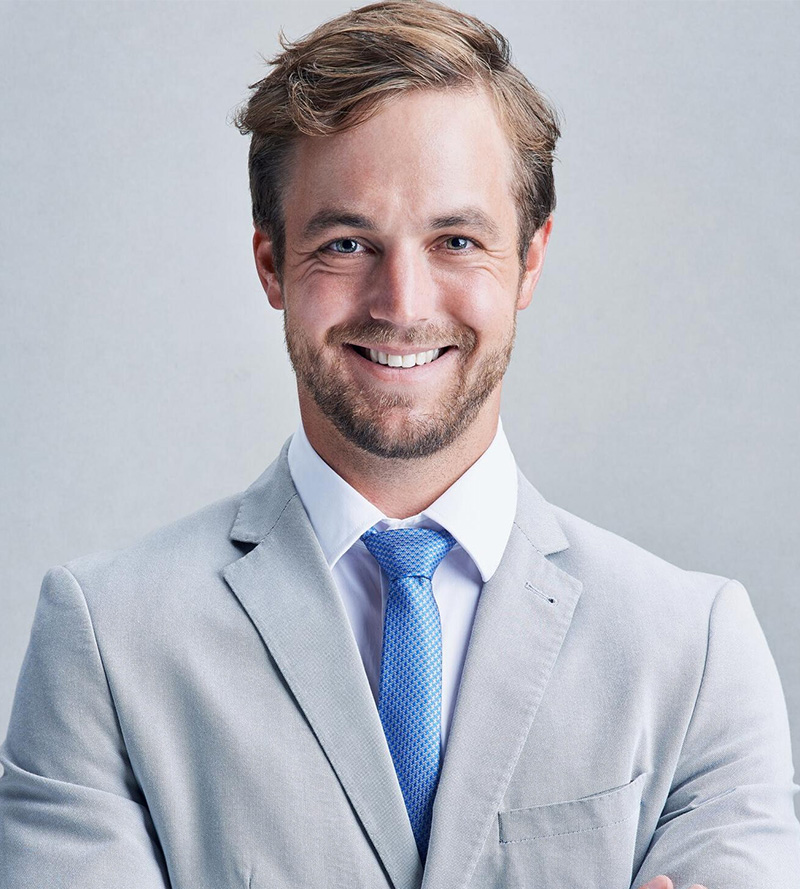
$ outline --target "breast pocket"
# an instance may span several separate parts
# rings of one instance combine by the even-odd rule
[[[499,836],[504,886],[556,889],[578,886],[597,886],[606,889],[628,888],[631,882],[639,813],[644,782],[646,775],[642,774],[630,783],[575,800],[503,812],[499,812]]]

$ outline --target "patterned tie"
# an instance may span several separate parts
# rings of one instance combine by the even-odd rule
[[[379,532],[372,528],[361,538],[390,581],[385,614],[378,709],[421,859],[425,860],[430,833],[433,802],[439,776],[441,704],[441,630],[439,612],[433,595],[431,579],[436,569],[456,540],[447,532],[421,528],[395,529]]]

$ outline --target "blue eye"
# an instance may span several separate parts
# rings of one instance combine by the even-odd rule
[[[446,239],[445,244],[448,249],[459,252],[466,250],[472,245],[470,239],[460,236],[453,236]]]
[[[355,254],[360,246],[361,246],[359,242],[352,238],[342,238],[334,241],[329,244],[326,249],[328,249],[332,252],[344,254]]]

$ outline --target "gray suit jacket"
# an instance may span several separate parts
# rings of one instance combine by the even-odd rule
[[[515,887],[625,889],[666,871],[679,889],[699,880],[712,889],[774,889],[800,886],[800,828],[793,812],[793,775],[785,704],[773,660],[743,587],[722,577],[684,571],[551,505],[521,476],[517,518],[500,566],[481,593],[435,804],[429,854],[423,871],[370,688],[339,595],[290,476],[285,449],[247,493],[226,499],[151,535],[127,550],[90,556],[50,571],[45,579],[5,744],[0,757],[0,871],[3,889],[64,886],[85,889],[209,889],[309,887],[428,889]]]

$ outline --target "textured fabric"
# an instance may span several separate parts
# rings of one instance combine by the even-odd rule
[[[430,833],[432,809],[440,768],[441,667],[442,656],[440,619],[432,587],[433,574],[455,542],[450,533],[408,528],[378,532],[372,528],[362,536],[363,541],[389,579],[389,595],[384,622],[383,647],[378,708],[421,859],[425,859]]]
[[[285,449],[247,492],[226,498],[120,549],[82,557],[47,572],[0,760],[0,888],[5,889],[298,889],[421,889],[548,887],[636,888],[663,872],[681,889],[699,882],[713,889],[800,887],[800,830],[793,808],[794,785],[787,715],[778,673],[744,587],[721,576],[683,570],[550,504],[520,475],[517,514],[501,564],[482,590],[436,796],[424,873],[379,716],[340,596],[288,469]]]
[[[500,420],[494,439],[477,461],[426,510],[406,519],[387,518],[322,460],[309,442],[300,423],[290,442],[288,460],[293,482],[307,512],[343,602],[377,707],[378,702],[384,614],[389,584],[359,537],[369,528],[424,527],[450,532],[458,542],[436,572],[435,593],[442,627],[442,693],[441,750],[446,749],[467,650],[482,585],[496,572],[511,531],[517,500],[517,468]]]

